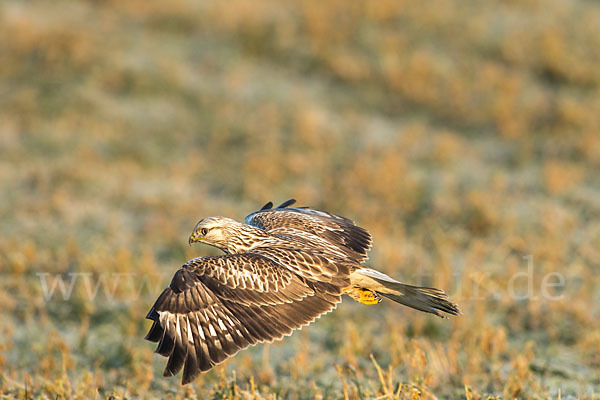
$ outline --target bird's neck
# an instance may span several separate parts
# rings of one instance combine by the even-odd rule
[[[260,247],[270,241],[274,237],[263,230],[249,225],[241,224],[239,233],[230,237],[226,244],[226,247],[222,249],[227,253],[232,254],[244,253],[256,247]]]

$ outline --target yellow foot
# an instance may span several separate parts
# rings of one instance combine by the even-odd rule
[[[369,290],[365,289],[360,289],[360,301],[362,304],[371,305],[377,304],[381,302],[381,298],[375,293]]]

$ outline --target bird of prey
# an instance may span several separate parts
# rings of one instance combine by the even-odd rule
[[[224,255],[193,258],[185,263],[175,274],[170,284],[158,298],[146,317],[154,322],[145,339],[158,343],[156,353],[169,358],[163,376],[175,376],[183,367],[182,384],[187,384],[197,377],[200,372],[207,371],[248,346],[280,339],[335,308],[343,293],[364,304],[373,305],[386,298],[421,311],[441,316],[445,313],[455,315],[460,313],[458,306],[448,301],[448,296],[440,289],[407,285],[371,268],[361,265],[372,245],[371,235],[348,218],[304,207],[290,208],[296,201],[291,199],[276,207],[270,201],[260,210],[247,215],[244,224],[225,217],[208,217],[198,222],[189,238],[189,243],[200,242],[214,246],[224,251]]]

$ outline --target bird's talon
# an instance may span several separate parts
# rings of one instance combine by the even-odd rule
[[[360,302],[363,304],[368,305],[372,305],[377,304],[381,301],[381,297],[375,293],[369,290],[365,289],[360,289]]]

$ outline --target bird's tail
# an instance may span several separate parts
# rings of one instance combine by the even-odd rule
[[[446,293],[442,290],[434,288],[408,285],[395,280],[387,275],[373,269],[367,268],[362,268],[355,271],[351,274],[351,284],[373,291],[382,296],[409,307],[425,312],[434,314],[441,317],[445,317],[441,312],[453,315],[458,315],[461,313],[459,307],[455,304],[449,301]]]
[[[394,301],[415,309],[444,317],[439,311],[453,315],[459,315],[460,311],[457,305],[449,301],[445,292],[439,289],[426,287],[420,287],[403,284],[399,282],[395,284],[386,284],[394,292],[377,292],[381,295]]]

